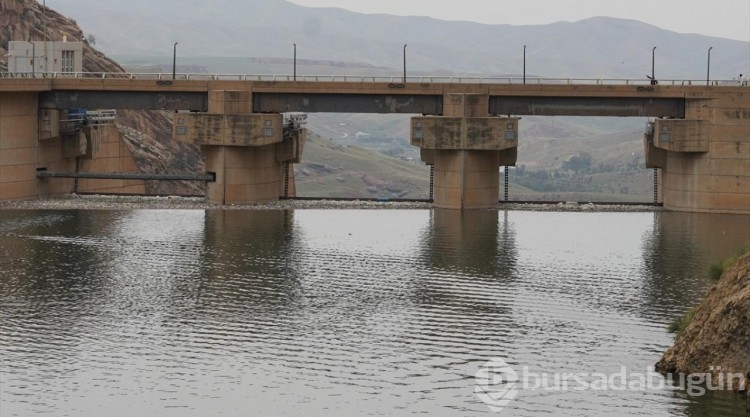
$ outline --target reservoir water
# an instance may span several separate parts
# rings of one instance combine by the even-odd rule
[[[463,416],[486,415],[519,416],[745,416],[749,402],[728,392],[691,396],[686,390],[668,385],[646,389],[549,389],[518,386],[516,397],[497,415],[477,396],[477,373],[491,359],[501,359],[519,374],[596,373],[612,375],[621,371],[646,373],[674,339],[666,325],[699,301],[711,283],[706,272],[710,263],[722,260],[750,242],[750,217],[676,213],[598,213],[499,211],[385,210],[209,211],[138,210],[132,211],[0,211],[0,416],[301,416]]]

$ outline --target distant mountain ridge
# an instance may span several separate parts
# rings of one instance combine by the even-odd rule
[[[467,22],[443,21],[425,17],[406,17],[387,15],[367,15],[334,8],[308,8],[282,0],[217,0],[210,2],[179,0],[104,2],[93,0],[79,0],[55,5],[58,10],[77,19],[86,32],[95,35],[99,49],[114,57],[145,56],[171,58],[173,42],[179,42],[178,56],[249,57],[292,57],[292,43],[297,43],[298,58],[321,61],[359,62],[365,65],[393,68],[395,74],[402,67],[402,45],[407,44],[408,67],[411,71],[425,73],[444,71],[490,75],[519,75],[522,71],[523,45],[527,45],[527,72],[538,76],[572,78],[644,78],[651,70],[651,48],[656,45],[656,75],[662,79],[705,79],[708,47],[712,47],[712,77],[728,79],[750,72],[750,43],[693,34],[679,34],[637,21],[605,17],[597,17],[579,21],[527,26],[491,25]]]

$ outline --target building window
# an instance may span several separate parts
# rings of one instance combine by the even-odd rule
[[[74,72],[74,50],[62,50],[61,72]]]

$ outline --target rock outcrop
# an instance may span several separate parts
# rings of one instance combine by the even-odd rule
[[[184,173],[201,173],[205,170],[199,147],[182,143],[172,140],[172,130],[171,113],[160,111],[118,111],[116,123],[127,144],[135,155],[137,165],[142,172],[171,174]],[[120,65],[97,50],[85,39],[84,34],[75,21],[39,4],[36,0],[0,0],[0,71],[7,71],[7,56],[8,42],[12,40],[40,40],[61,41],[65,35],[70,40],[83,40],[83,70],[87,72],[126,72]],[[204,189],[201,183],[148,181],[147,192],[154,194],[204,194]]]
[[[750,380],[750,253],[746,253],[732,266],[725,271],[720,279],[710,290],[707,296],[694,311],[692,318],[683,331],[676,339],[674,346],[668,350],[657,364],[656,369],[661,372],[683,374],[712,374],[712,380],[717,381],[720,373],[745,375],[745,381]]]

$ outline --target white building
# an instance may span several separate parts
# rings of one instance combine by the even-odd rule
[[[10,41],[8,49],[8,72],[15,73],[38,74],[60,72],[65,73],[82,72],[83,42],[64,42],[54,41]]]

